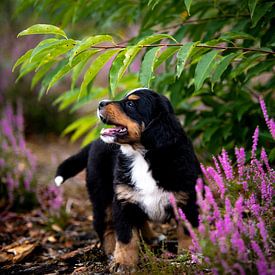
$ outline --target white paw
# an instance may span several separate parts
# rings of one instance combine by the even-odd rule
[[[58,186],[58,187],[62,184],[64,179],[63,178],[62,176],[57,176],[54,181],[55,181],[56,186]]]

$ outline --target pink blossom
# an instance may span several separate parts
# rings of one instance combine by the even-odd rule
[[[219,175],[221,175],[222,174],[220,166],[216,157],[214,155],[212,158],[216,169]]]
[[[260,217],[258,218],[259,222],[257,225],[258,229],[259,227],[260,234],[263,240],[264,246],[267,253],[268,253],[269,249],[268,240],[268,235],[263,219]]]
[[[255,254],[258,256],[259,260],[256,261],[256,263],[259,274],[268,274],[268,267],[266,261],[266,260],[262,251],[259,245],[253,240],[252,242],[251,240],[251,246]]]
[[[259,133],[259,127],[257,126],[255,130],[252,139],[253,137],[253,141],[251,154],[251,158],[254,159],[256,158],[256,152],[258,143]]]
[[[219,209],[217,204],[209,187],[207,186],[205,186],[205,199],[208,204],[213,207],[214,211],[214,218],[217,220],[219,220],[221,216]]]
[[[269,172],[270,172],[271,169],[269,163],[267,154],[264,148],[262,148],[261,153],[261,161],[263,161],[265,165]]]
[[[207,170],[208,173],[213,179],[219,188],[220,194],[221,194],[221,198],[223,198],[226,190],[222,177],[220,176],[214,168],[210,167],[208,167]]]
[[[235,263],[233,266],[234,269],[238,270],[239,274],[241,275],[245,275],[246,274],[245,270],[239,263]]]
[[[243,147],[239,148],[235,147],[235,154],[236,156],[238,169],[239,179],[242,179],[244,174],[245,159],[246,159],[245,155],[245,151]]]
[[[240,235],[237,231],[235,231],[231,238],[232,247],[238,254],[238,258],[243,261],[246,261],[247,259],[247,249],[243,240]]]
[[[273,138],[274,140],[275,138],[275,124],[273,119],[269,119],[269,117],[267,111],[267,110],[263,97],[260,96],[259,98],[259,102],[263,113],[266,124]]]
[[[176,200],[173,194],[172,193],[169,195],[169,199],[171,204],[172,205],[176,221],[177,220],[179,220],[179,216],[177,208]]]
[[[198,240],[197,236],[190,223],[187,219],[185,215],[182,210],[183,209],[178,208],[178,210],[179,216],[184,223],[189,232],[192,239],[192,240],[194,247],[197,251],[201,251],[201,250]]]
[[[219,156],[218,157],[223,169],[227,180],[232,180],[234,179],[232,166],[231,163],[231,162],[225,149],[223,149],[221,155]]]

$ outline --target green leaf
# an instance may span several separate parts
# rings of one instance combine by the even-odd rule
[[[268,59],[264,61],[263,61],[256,65],[248,71],[246,77],[244,81],[245,82],[250,79],[254,77],[257,77],[262,73],[266,71],[266,72],[273,69],[271,68],[274,67],[274,61],[272,59]]]
[[[160,0],[149,0],[148,5],[149,6],[151,6],[152,11],[155,7],[155,6],[159,4]]]
[[[92,126],[94,122],[94,117],[93,117],[89,115],[89,116],[82,117],[78,119],[71,124],[67,127],[65,129],[62,134],[62,135],[66,135],[67,134],[74,131],[80,127],[82,126],[80,125],[86,124],[90,124],[90,126]]]
[[[250,13],[251,18],[253,18],[253,13],[254,15],[255,8],[259,0],[248,0],[248,5]]]
[[[53,77],[51,81],[48,86],[47,91],[48,92],[51,87],[60,79],[70,71],[74,67],[79,63],[83,61],[84,62],[86,63],[89,58],[93,55],[99,51],[97,50],[89,50],[91,51],[87,51],[80,54],[73,60],[71,64],[65,64]]]
[[[194,82],[195,84],[195,91],[198,91],[202,86],[206,78],[210,76],[215,60],[216,55],[217,57],[218,51],[214,50],[213,50],[204,55],[198,63],[195,70]]]
[[[168,38],[176,42],[177,42],[171,35],[165,34],[156,34],[146,37],[138,42],[137,45],[138,46],[150,45],[158,41],[163,39]]]
[[[97,121],[97,117],[95,116],[87,118],[84,122],[83,120],[80,126],[79,124],[79,127],[75,129],[75,131],[71,138],[71,142],[72,140],[73,142],[80,138],[84,133],[88,131],[94,126]]]
[[[33,49],[31,49],[29,50],[18,59],[14,65],[12,69],[12,71],[13,73],[16,68],[17,67],[21,64],[23,63],[28,59],[29,59],[32,53]]]
[[[36,63],[25,63],[21,66],[20,71],[20,73],[16,80],[16,82],[24,76],[30,72],[36,69],[38,65],[37,61]]]
[[[76,111],[81,108],[85,105],[90,104],[92,100],[98,100],[102,98],[108,94],[108,88],[94,87],[92,87],[92,88],[88,95],[83,96],[82,98],[78,98],[78,101],[74,103],[71,109],[71,113],[72,112]]]
[[[99,136],[99,134],[100,128],[99,130],[96,126],[94,129],[87,134],[82,143],[82,146],[85,146],[95,139]]]
[[[31,85],[31,89],[35,88],[34,87],[44,76],[51,68],[54,63],[54,61],[48,63],[38,70],[32,79]]]
[[[151,81],[154,69],[154,65],[157,59],[157,55],[161,48],[160,47],[156,47],[151,49],[146,53],[142,62],[139,76],[140,82],[143,87],[150,87],[150,81]]]
[[[242,39],[251,40],[255,40],[257,39],[253,36],[249,34],[242,32],[228,32],[221,35],[220,39],[229,40]]]
[[[73,90],[79,77],[79,76],[84,68],[86,64],[86,60],[82,61],[78,64],[72,69],[71,82],[71,90]]]
[[[184,0],[185,6],[188,13],[189,16],[190,14],[190,9],[192,2],[192,0]]]
[[[113,56],[115,54],[119,51],[118,49],[114,49],[112,50],[108,50],[106,51],[95,59],[90,66],[86,72],[84,76],[83,81],[81,85],[80,92],[81,93],[86,90],[86,89],[88,85],[94,78],[102,68]]]
[[[232,53],[230,54],[225,56],[219,61],[211,79],[212,83],[219,81],[222,75],[226,69],[236,57],[240,55],[239,53]]]
[[[239,63],[237,67],[230,73],[230,76],[233,78],[235,78],[242,73],[245,72],[252,67],[256,65],[259,58],[263,56],[263,54],[259,53],[255,53],[257,54],[254,54],[245,59],[243,59],[241,63]]]
[[[168,47],[162,52],[161,53],[157,59],[154,65],[154,70],[156,69],[164,62],[170,57],[178,51],[180,47],[176,46],[172,46],[174,47]]]
[[[90,37],[89,37],[84,40],[76,46],[72,53],[70,57],[69,62],[71,64],[73,59],[80,53],[88,49],[94,45],[104,42],[113,42],[113,38],[109,35],[98,35]]]
[[[35,61],[37,61],[37,57],[35,60],[35,57],[39,56],[42,60],[43,55],[41,53],[48,51],[52,48],[59,43],[60,43],[60,40],[55,38],[49,38],[51,39],[46,39],[42,41],[34,48],[30,58],[30,62]],[[62,41],[66,41],[68,40],[64,40]]]
[[[44,52],[44,50],[41,54],[41,55],[37,56],[33,59],[37,60],[41,61],[40,62],[36,69],[36,71],[42,66],[47,63],[53,61],[51,60],[59,61],[61,61],[60,60],[59,56],[65,54],[69,51],[74,47],[74,40],[68,39],[69,40],[64,40],[64,42],[58,47],[54,47],[48,51]],[[42,57],[40,56],[42,55]]]
[[[36,24],[23,31],[19,33],[17,37],[28,35],[37,34],[53,34],[62,36],[66,38],[67,39],[66,33],[61,29],[60,28],[53,25],[43,24]]]
[[[59,55],[67,52],[73,48],[75,44],[75,41],[71,39],[66,40],[64,39],[60,40],[52,39],[48,39],[46,40],[50,43],[43,43],[47,41],[43,41],[34,49],[30,58],[30,62],[41,61],[42,61],[42,63],[47,59],[54,59],[51,57],[55,56],[55,57]],[[55,54],[58,53],[57,55]]]
[[[182,46],[179,51],[177,55],[177,77],[179,78],[183,70],[187,60],[192,53],[193,49],[199,44],[199,40],[198,42],[189,42]]]
[[[140,47],[136,46],[129,46],[124,50],[120,53],[118,54],[113,63],[110,70],[110,76],[109,74],[110,80],[110,85],[111,93],[112,97],[115,93],[115,90],[119,81],[120,81],[126,70],[133,60],[138,53],[141,49]]]
[[[79,89],[75,89],[66,92],[62,94],[55,100],[53,104],[55,105],[59,104],[58,110],[63,110],[78,100],[79,96]]]
[[[270,2],[268,3],[264,3],[260,4],[254,12],[252,18],[252,28],[254,28],[262,17],[271,9],[274,4],[274,2]]]

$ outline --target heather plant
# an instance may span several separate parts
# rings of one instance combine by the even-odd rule
[[[22,109],[19,103],[15,113],[11,105],[7,105],[3,110],[0,120],[0,144],[1,148],[0,153],[0,186],[1,202],[0,209],[7,209],[12,207],[16,208],[24,206],[25,207],[30,208],[36,203],[35,194],[35,181],[34,176],[36,169],[36,160],[26,145],[24,137],[24,131]]]
[[[249,158],[243,147],[235,147],[235,153],[236,163],[235,167],[224,148],[221,153],[217,158],[213,156],[213,161],[214,165],[206,167],[201,165],[202,171],[207,184],[204,184],[203,180],[199,178],[196,186],[197,198],[197,202],[201,210],[199,227],[197,231],[194,230],[187,220],[182,210],[176,208],[175,202],[173,196],[171,200],[178,217],[183,222],[190,232],[193,242],[191,249],[193,259],[198,266],[210,268],[214,274],[222,273],[225,274],[245,274],[249,273],[268,274],[274,274],[275,270],[275,262],[272,254],[274,247],[272,231],[274,227],[273,211],[274,211],[272,199],[274,192],[272,188],[275,182],[275,172],[269,163],[265,149],[263,147],[257,155],[259,132],[259,126],[254,131],[251,153]],[[272,119],[269,119],[263,99],[260,97],[260,102],[267,125],[271,134],[274,139],[274,123]]]
[[[24,136],[24,122],[21,105],[18,103],[16,113],[10,104],[4,107],[0,120],[0,144],[1,148],[0,153],[0,210],[7,210],[12,208],[13,210],[30,209],[37,205],[39,203],[44,213],[45,213],[49,216],[57,216],[61,213],[61,209],[63,204],[62,190],[54,185],[48,185],[38,188],[37,183],[37,178],[36,159],[29,149],[27,148]]]
[[[53,184],[49,184],[49,185],[42,186],[37,188],[37,193],[36,191],[37,196],[42,212],[46,217],[46,221],[49,228],[51,229],[51,228],[53,224],[57,225],[62,228],[63,228],[67,225],[68,219],[68,215],[65,209],[64,204],[63,189]]]

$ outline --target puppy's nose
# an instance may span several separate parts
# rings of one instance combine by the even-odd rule
[[[98,108],[101,109],[107,105],[110,101],[108,100],[103,100],[99,102]]]

